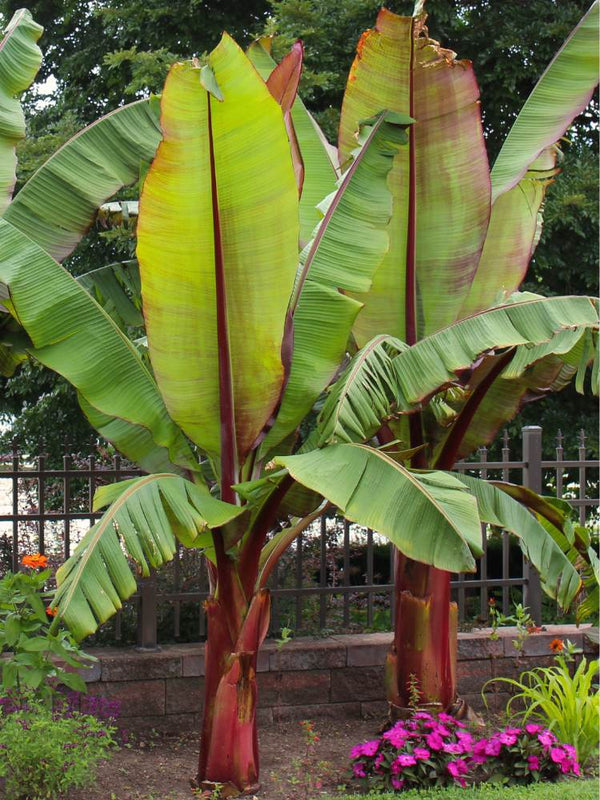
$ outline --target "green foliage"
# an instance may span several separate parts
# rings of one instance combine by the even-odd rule
[[[115,744],[114,735],[117,729],[93,717],[75,712],[52,711],[39,701],[29,700],[21,709],[0,715],[0,775],[5,778],[4,797],[8,800],[51,800],[65,796],[70,789],[90,785],[94,780],[96,769],[100,761],[107,758]]]
[[[590,780],[564,781],[554,784],[544,783],[527,786],[519,786],[507,787],[490,784],[477,787],[469,787],[468,794],[468,800],[597,800],[597,779]],[[335,798],[324,798],[324,800],[357,800],[361,797],[365,800],[398,800],[399,795],[404,800],[466,800],[465,790],[459,787],[408,790],[400,795],[396,793],[387,793],[351,794],[335,795]]]
[[[3,693],[32,693],[38,698],[50,702],[59,684],[63,684],[76,691],[85,691],[85,684],[80,674],[68,669],[85,667],[81,659],[96,660],[83,654],[69,632],[58,628],[48,607],[54,593],[44,590],[51,574],[49,570],[37,571],[35,567],[30,567],[27,572],[8,573],[0,581],[0,651],[9,655],[3,659],[0,685]],[[42,567],[46,560],[44,556],[32,556],[24,559],[39,559],[35,563]]]
[[[535,668],[521,673],[518,679],[504,678],[494,679],[516,692],[507,703],[507,712],[517,719],[527,720],[532,719],[541,721],[562,741],[574,746],[580,763],[584,765],[597,753],[600,733],[600,692],[594,682],[599,670],[599,663],[596,659],[589,662],[584,656],[573,674],[568,656],[558,655],[555,666]],[[524,710],[517,710],[520,703],[524,704]]]

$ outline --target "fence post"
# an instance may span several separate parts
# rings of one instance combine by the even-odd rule
[[[540,495],[542,491],[542,428],[538,426],[527,426],[522,428],[522,459],[524,463],[523,474],[523,485]],[[529,562],[525,562],[524,575],[527,581],[524,587],[524,605],[528,607],[531,616],[537,625],[541,625],[541,607],[542,593],[539,575],[535,569]]]
[[[150,576],[139,581],[139,600],[137,616],[137,650],[144,651],[155,651],[160,650],[157,641],[157,618],[156,575],[152,569]]]

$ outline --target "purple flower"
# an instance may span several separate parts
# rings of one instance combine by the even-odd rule
[[[414,755],[416,759],[426,759],[430,758],[431,754],[429,750],[425,748],[421,747],[414,747],[413,751],[413,755]]]
[[[425,736],[426,743],[429,748],[436,751],[441,749],[444,744],[442,739],[439,734],[435,731]]]
[[[528,769],[531,771],[538,770],[540,769],[539,758],[534,755],[529,755],[527,761],[528,759]]]

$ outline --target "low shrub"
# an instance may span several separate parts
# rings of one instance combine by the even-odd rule
[[[74,711],[66,704],[53,710],[44,703],[34,699],[21,700],[19,705],[9,698],[4,698],[0,720],[0,774],[4,782],[4,797],[8,800],[53,800],[73,788],[86,786],[93,782],[99,762],[108,757],[115,744],[115,728],[93,716]]]
[[[351,752],[353,777],[360,781],[365,789],[388,790],[403,790],[457,785],[462,787],[488,781],[509,786],[557,780],[564,776],[579,776],[580,770],[574,747],[560,742],[552,732],[540,725],[528,724],[523,728],[508,727],[484,738],[477,738],[466,729],[465,724],[444,713],[435,717],[427,712],[419,711],[408,720],[399,722],[375,739],[355,746]]]

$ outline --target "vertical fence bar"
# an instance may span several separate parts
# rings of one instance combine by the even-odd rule
[[[91,514],[93,507],[93,499],[95,491],[95,478],[94,474],[95,470],[95,456],[89,455],[88,464],[90,475],[88,481],[88,510]],[[91,527],[95,521],[93,516],[90,516],[89,521]]]
[[[346,628],[349,624],[350,618],[349,590],[350,582],[350,523],[344,519],[343,558],[343,584],[344,588],[343,597],[343,624]]]
[[[539,494],[542,490],[542,470],[541,466],[542,454],[542,428],[538,426],[527,426],[522,428],[522,459],[525,465],[523,469],[523,485]],[[526,580],[524,587],[524,605],[528,607],[531,616],[537,625],[541,625],[541,587],[539,575],[530,562],[524,562],[524,576]]]
[[[583,463],[586,459],[586,437],[585,430],[582,428],[579,433],[578,460],[582,462],[579,468],[579,499],[584,500],[586,496],[586,468]],[[580,525],[585,526],[586,518],[586,505],[582,502],[579,508],[579,521]]]
[[[18,481],[19,459],[19,453],[16,439],[13,439],[12,446],[12,468],[13,472],[12,485],[12,513],[13,517],[12,522],[12,571],[17,572],[19,568],[19,524],[18,520],[19,508],[19,485]]]
[[[367,562],[366,579],[369,586],[373,585],[374,579],[374,566],[373,533],[372,529],[367,529]],[[371,629],[373,625],[374,607],[374,593],[370,591],[367,594],[367,626]]]
[[[322,589],[327,586],[327,528],[325,515],[320,518],[320,567],[319,584]],[[327,598],[324,592],[319,596],[319,627],[322,629],[326,627],[327,617]]]
[[[65,560],[70,557],[70,521],[69,517],[71,496],[70,489],[70,477],[66,474],[70,469],[70,455],[64,455],[63,460],[63,469],[65,473],[63,480],[63,507],[64,519],[63,550]]]
[[[390,566],[389,564],[390,583],[393,587],[390,596],[390,620],[391,628],[393,631],[395,624],[396,609],[395,598],[395,582],[396,560],[396,548],[390,541],[389,546]]]
[[[296,541],[296,589],[301,589],[303,581],[303,535],[301,532]],[[296,630],[300,630],[302,626],[302,609],[303,605],[301,593],[297,592],[295,600],[295,626]]]
[[[510,537],[508,532],[503,529],[502,536],[502,581],[506,580],[510,578]],[[510,461],[510,441],[508,431],[506,428],[503,433],[502,462],[506,463]],[[502,613],[507,616],[509,612],[509,586],[502,584]],[[502,471],[502,479],[505,483],[509,481],[509,469],[505,466]]]
[[[174,560],[173,570],[174,574],[174,591],[179,594],[181,585],[180,567],[181,549],[179,544],[177,544]],[[176,639],[180,638],[181,632],[181,600],[174,600],[174,638]]]
[[[38,552],[44,555],[45,549],[45,524],[44,520],[45,508],[45,480],[43,476],[45,469],[45,459],[44,455],[37,458],[37,468],[40,474],[37,483],[38,505],[38,513],[41,515],[38,523]]]
[[[489,590],[487,582],[489,578],[488,571],[488,563],[487,552],[488,548],[487,537],[487,526],[483,523],[481,526],[483,552],[480,561],[480,572],[482,583],[479,593],[480,595],[480,616],[485,619],[488,613],[488,596]],[[486,446],[479,448],[480,461],[482,465],[479,476],[483,480],[487,480],[488,476],[488,472],[486,466],[488,451]]]
[[[563,494],[564,470],[559,464],[564,460],[563,435],[561,430],[559,429],[556,439],[557,443],[556,450],[556,494],[557,498],[562,498]]]

